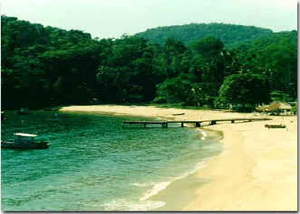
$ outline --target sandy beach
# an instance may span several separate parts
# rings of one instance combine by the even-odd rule
[[[190,201],[182,210],[189,211],[297,211],[297,116],[272,116],[270,121],[265,121],[246,123],[222,123],[212,126],[202,127],[206,129],[224,132],[222,141],[224,150],[221,154],[213,158],[207,163],[205,167],[196,172],[196,177],[210,181],[195,187],[195,195]],[[256,113],[237,113],[221,111],[211,111],[168,108],[159,108],[151,106],[130,106],[108,105],[95,105],[93,106],[71,106],[62,108],[61,111],[77,111],[107,113],[118,115],[125,115],[155,117],[164,119],[181,120],[196,120],[215,119],[234,118],[267,117]],[[268,129],[263,126],[266,124],[283,124],[287,127],[283,129]],[[179,114],[184,112],[184,115],[174,116],[171,114]]]

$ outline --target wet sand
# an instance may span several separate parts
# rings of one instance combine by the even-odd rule
[[[201,128],[224,132],[222,141],[224,149],[222,153],[208,161],[205,167],[196,172],[190,179],[194,181],[189,184],[177,182],[167,187],[176,191],[176,186],[182,189],[186,188],[190,190],[185,201],[178,204],[172,199],[168,205],[159,210],[163,210],[210,211],[297,211],[297,116],[272,116],[272,121],[265,121],[246,123],[236,123],[232,124],[227,122],[221,123],[214,126],[209,126]],[[127,115],[166,118],[176,120],[199,120],[212,119],[266,117],[265,115],[250,113],[238,113],[219,111],[212,111],[166,108],[159,108],[151,106],[130,106],[108,105],[96,105],[94,106],[71,106],[62,108],[61,111],[76,111],[110,113],[116,115]],[[268,129],[263,126],[266,124],[283,124],[287,127],[283,129]],[[171,197],[165,193],[161,192],[156,198]],[[177,116],[171,115],[184,113],[184,115]],[[171,203],[174,203],[173,208]]]

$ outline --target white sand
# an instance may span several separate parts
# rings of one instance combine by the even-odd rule
[[[195,211],[205,210],[236,211],[272,210],[273,211],[297,211],[297,117],[281,117],[271,117],[273,121],[265,121],[246,123],[225,123],[207,127],[212,130],[222,131],[224,135],[223,141],[224,147],[224,151],[219,155],[211,160],[204,169],[199,170],[198,174],[199,178],[210,180],[210,182],[197,188],[196,192],[196,196],[184,210]],[[233,118],[266,117],[258,114],[246,114],[218,111],[210,111],[179,109],[170,108],[166,109],[149,106],[128,106],[106,105],[98,105],[96,106],[73,106],[61,108],[61,111],[77,111],[92,112],[111,113],[119,115],[127,115],[157,117],[179,120],[195,120],[214,119]],[[266,124],[283,124],[288,127],[284,129],[268,129],[263,126]],[[185,113],[185,115],[179,116],[171,116],[180,113]]]

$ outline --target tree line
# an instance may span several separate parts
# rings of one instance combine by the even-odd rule
[[[45,27],[41,25],[19,20],[13,17],[1,16],[2,30],[2,109],[14,109],[22,107],[37,108],[60,105],[100,103],[178,103],[191,106],[207,106],[213,108],[227,108],[231,106],[237,107],[241,110],[252,110],[257,104],[266,103],[273,100],[293,101],[297,99],[297,31],[276,33],[263,38],[238,44],[230,48],[225,47],[222,41],[212,36],[191,42],[188,46],[178,40],[170,38],[162,45],[150,42],[143,38],[134,36],[124,36],[119,39],[92,39],[90,34],[76,30],[68,31],[52,27]]]

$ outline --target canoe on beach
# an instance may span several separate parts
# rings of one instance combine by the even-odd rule
[[[174,116],[186,115],[184,114],[186,113],[179,113],[175,114],[171,114]]]

